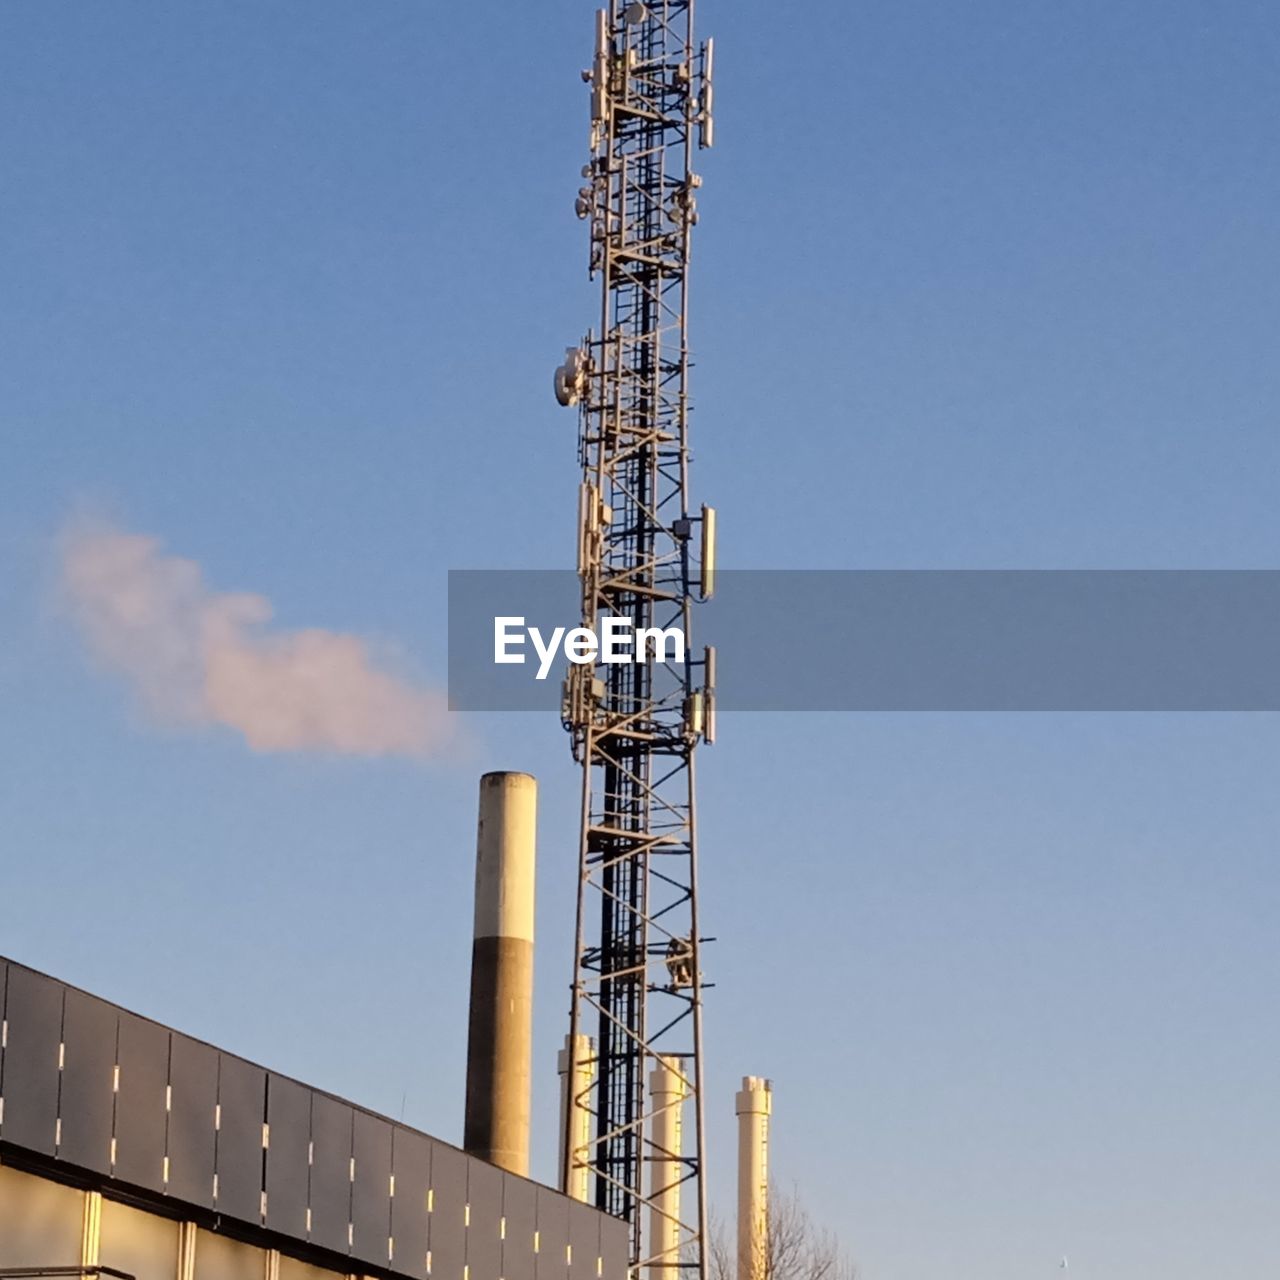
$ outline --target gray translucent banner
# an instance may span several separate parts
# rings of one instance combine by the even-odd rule
[[[1280,709],[1280,570],[949,571],[736,570],[718,573],[714,599],[695,606],[688,657],[700,659],[705,644],[717,647],[717,708],[722,711],[1268,711]],[[525,665],[494,663],[494,617],[523,617],[546,636],[556,627],[580,626],[578,582],[571,571],[480,571],[449,573],[449,696],[456,710],[556,710],[568,661],[559,653],[545,680],[537,680],[538,659],[529,643]]]

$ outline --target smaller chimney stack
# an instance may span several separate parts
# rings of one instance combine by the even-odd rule
[[[515,771],[483,774],[480,783],[464,1137],[465,1150],[512,1173],[528,1176],[531,1097],[531,1054],[537,783],[533,776]]]
[[[679,1274],[681,1239],[680,1225],[681,1187],[686,1172],[682,1162],[682,1106],[690,1091],[683,1062],[677,1056],[657,1056],[649,1081],[653,1119],[652,1123],[651,1200],[648,1251],[653,1260],[648,1273],[653,1280],[674,1280]]]
[[[758,1077],[744,1077],[742,1090],[736,1094],[736,1112],[739,1122],[737,1256],[737,1280],[768,1280],[768,1148],[772,1098],[772,1082]]]
[[[594,1042],[590,1036],[580,1033],[576,1038],[566,1035],[564,1048],[559,1051],[558,1064],[561,1086],[559,1173],[562,1193],[580,1201],[589,1203],[591,1168],[579,1160],[570,1164],[572,1151],[586,1148],[591,1138],[591,1112],[582,1100],[594,1081],[596,1067]]]

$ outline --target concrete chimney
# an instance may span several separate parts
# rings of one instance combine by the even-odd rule
[[[680,1259],[680,1191],[686,1169],[682,1161],[682,1105],[690,1092],[681,1061],[678,1057],[660,1056],[650,1076],[651,1107],[653,1111],[650,1197],[651,1201],[648,1251],[653,1260],[649,1270],[653,1280],[676,1280]]]
[[[737,1268],[738,1280],[768,1280],[768,1154],[769,1126],[772,1107],[772,1089],[770,1081],[757,1077],[744,1077],[742,1090],[735,1095],[739,1129],[738,1175]]]
[[[594,1042],[590,1036],[581,1033],[576,1038],[566,1035],[564,1048],[558,1052],[561,1109],[560,1114],[559,1167],[562,1192],[579,1201],[590,1202],[590,1166],[579,1159],[569,1166],[570,1147],[576,1152],[588,1146],[591,1136],[591,1112],[582,1100],[594,1081],[596,1067]]]
[[[464,1143],[466,1151],[515,1174],[528,1176],[531,1097],[531,1055],[537,782],[531,775],[515,772],[493,772],[480,779]]]

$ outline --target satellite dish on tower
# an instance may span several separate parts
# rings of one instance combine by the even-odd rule
[[[577,404],[585,390],[587,369],[587,355],[581,348],[566,349],[566,357],[564,363],[555,369],[554,388],[556,399],[561,406],[571,407]]]

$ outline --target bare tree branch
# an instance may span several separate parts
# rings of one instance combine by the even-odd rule
[[[770,1185],[768,1223],[762,1257],[755,1268],[757,1280],[858,1280],[859,1269],[848,1256],[836,1234],[815,1223],[796,1189],[785,1193]],[[712,1215],[709,1233],[708,1254],[710,1280],[748,1280],[737,1275],[736,1240],[732,1238],[720,1219]]]

